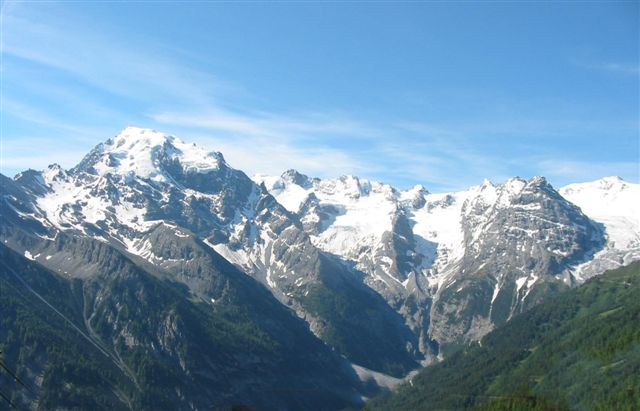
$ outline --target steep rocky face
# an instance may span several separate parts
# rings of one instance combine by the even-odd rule
[[[402,192],[387,185],[351,177],[329,180],[312,179],[290,170],[280,177],[255,176],[255,180],[262,184],[290,211],[296,213],[314,244],[321,249],[339,256],[364,276],[364,281],[383,296],[400,313],[419,339],[421,351],[429,357],[438,355],[438,344],[453,345],[480,338],[496,326],[563,288],[578,284],[584,279],[576,275],[576,269],[588,261],[605,245],[605,230],[602,224],[589,219],[579,208],[566,200],[541,177],[527,181],[517,178],[498,185],[487,182],[463,192],[432,194],[420,186]]]
[[[96,269],[94,274],[81,280],[52,272],[0,244],[0,296],[4,325],[0,333],[3,363],[17,372],[29,389],[9,381],[2,385],[4,393],[23,409],[171,409],[182,410],[205,409],[227,409],[237,404],[262,409],[335,409],[358,403],[358,383],[352,370],[263,288],[228,264],[210,261],[209,267],[219,270],[219,280],[225,283],[217,300],[195,301],[185,289],[142,270],[110,246],[87,238],[68,243],[64,249],[84,254],[75,264]]]
[[[473,197],[468,198],[462,208],[462,225],[464,236],[464,256],[457,272],[451,276],[439,291],[432,311],[431,328],[433,337],[440,342],[460,342],[477,339],[496,326],[537,303],[564,286],[574,285],[576,280],[569,271],[570,267],[585,261],[604,244],[602,227],[588,219],[579,208],[565,200],[542,177],[526,181],[516,178],[497,186],[487,183],[483,184]]]
[[[334,180],[311,179],[291,170],[278,177],[255,176],[255,180],[266,187],[290,212],[295,212],[314,245],[335,257],[338,262],[350,268],[354,275],[361,277],[366,284],[385,298],[389,305],[399,313],[417,338],[420,351],[430,356],[433,352],[433,343],[428,334],[431,293],[429,283],[423,271],[432,266],[437,245],[413,233],[413,211],[425,206],[427,192],[421,186],[407,192],[399,192],[388,185],[347,176]]]
[[[310,325],[312,331],[353,361],[370,368],[400,375],[417,366],[415,359],[420,356],[416,337],[381,297],[367,287],[341,264],[337,264],[315,247],[302,228],[302,223],[243,173],[228,166],[220,153],[208,153],[173,137],[145,129],[127,128],[115,138],[97,146],[78,166],[68,171],[54,165],[42,173],[22,173],[12,185],[29,192],[31,197],[24,202],[44,228],[53,232],[60,230],[73,236],[88,237],[107,243],[127,253],[139,264],[187,286],[194,295],[206,301],[219,298],[220,285],[210,280],[215,277],[205,256],[214,251],[264,284],[283,303],[289,306]],[[18,241],[14,245],[21,252],[28,249],[42,263],[73,276],[86,276],[61,257],[62,253],[51,253],[52,261],[44,260],[45,253]],[[340,301],[316,300],[310,297],[319,292],[337,297]],[[364,317],[358,307],[368,306],[368,317]],[[8,197],[8,207],[15,202]]]
[[[346,176],[333,180],[311,179],[292,170],[283,173],[282,178],[255,178],[262,184],[292,213],[296,213],[315,246],[331,254],[352,262],[355,270],[368,274],[365,279],[368,285],[391,296],[394,289],[404,289],[404,284],[413,268],[407,259],[411,259],[411,248],[415,246],[412,236],[402,236],[410,232],[409,222],[402,212],[402,207],[396,199],[398,193],[390,186],[357,178],[352,176]],[[389,258],[390,254],[397,255],[402,254],[399,261]]]
[[[351,270],[354,276],[362,277],[364,283],[381,295],[402,317],[417,339],[417,345],[421,352],[429,355],[432,343],[428,337],[429,308],[431,301],[428,283],[422,273],[422,269],[430,265],[435,254],[435,244],[412,234],[411,210],[414,205],[418,208],[424,206],[426,191],[420,186],[408,192],[399,192],[388,185],[348,176],[332,180],[322,180],[304,176],[293,170],[289,170],[279,177],[255,176],[255,181],[265,186],[274,197],[299,219],[316,247],[335,257],[338,262]]]

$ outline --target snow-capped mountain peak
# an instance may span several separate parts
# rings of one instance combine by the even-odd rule
[[[609,241],[615,245],[616,249],[635,249],[640,247],[640,211],[637,210],[640,203],[640,184],[628,183],[618,176],[613,177],[607,177],[590,182],[571,184],[559,189],[561,195],[581,208],[583,212],[593,219],[603,224],[606,228]]]
[[[175,136],[148,129],[129,126],[121,131],[117,136],[99,145],[83,159],[73,171],[83,171],[102,176],[109,174],[121,175],[131,177],[135,176],[141,178],[161,182],[169,181],[165,168],[176,162],[180,164],[184,172],[206,173],[220,168],[224,161],[222,154],[215,152],[210,152],[193,144],[187,144]]]
[[[609,176],[591,182],[571,184],[564,187],[560,190],[567,193],[574,193],[597,190],[610,194],[622,191],[634,186],[635,184],[628,183],[619,176]]]
[[[309,177],[305,175],[300,173],[294,169],[290,169],[281,174],[281,178],[285,181],[299,186],[305,188],[309,188],[311,184],[311,181]]]
[[[48,166],[43,172],[43,177],[45,181],[53,181],[66,178],[67,174],[66,170],[64,170],[59,164],[55,163]]]
[[[590,182],[571,184],[563,187],[559,190],[562,195],[583,209],[583,211],[589,215],[597,216],[618,215],[623,214],[633,220],[637,221],[640,217],[640,213],[637,208],[637,205],[640,201],[640,184],[629,183],[616,176],[614,177],[607,177]]]
[[[410,206],[415,209],[418,209],[422,207],[426,204],[425,196],[430,194],[428,190],[421,184],[418,184],[413,187],[409,189],[399,192],[399,197],[402,203]]]
[[[188,144],[174,136],[149,129],[134,127],[127,127],[114,137],[98,145],[75,167],[67,171],[55,164],[37,174],[45,194],[36,199],[36,203],[45,224],[54,226],[62,230],[73,230],[85,233],[92,232],[96,237],[108,242],[111,237],[124,244],[128,251],[134,252],[133,240],[141,232],[145,232],[160,223],[171,208],[168,204],[183,201],[177,198],[197,199],[222,203],[220,193],[226,185],[233,185],[238,196],[237,201],[247,201],[254,191],[249,180],[244,174],[229,167],[220,153],[208,151],[194,144]],[[235,213],[226,207],[222,214],[231,219]]]

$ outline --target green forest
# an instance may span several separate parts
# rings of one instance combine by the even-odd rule
[[[365,406],[367,410],[563,410],[640,410],[640,261],[628,266],[607,272],[586,282],[583,286],[561,294],[510,321],[504,326],[491,332],[478,343],[473,343],[442,362],[425,368],[409,382],[403,384],[396,391],[373,399]]]

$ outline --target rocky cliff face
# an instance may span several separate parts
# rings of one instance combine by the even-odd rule
[[[181,285],[143,270],[106,244],[85,239],[59,242],[59,246],[70,254],[76,253],[75,266],[95,270],[81,280],[56,273],[0,245],[0,305],[3,311],[3,330],[0,334],[4,365],[17,371],[28,389],[9,381],[2,385],[4,393],[23,409],[55,409],[59,408],[110,409],[227,409],[236,405],[267,409],[334,409],[359,403],[359,392],[366,392],[349,366],[309,332],[303,322],[293,316],[263,288],[228,264],[211,259],[208,265],[215,270],[222,285],[219,299],[206,301],[194,299]]]
[[[613,246],[612,238],[637,238],[638,227],[631,224],[622,229],[626,234],[616,234],[610,220],[599,218],[591,219],[577,206],[566,199],[543,178],[537,177],[527,181],[516,177],[498,185],[488,182],[461,192],[432,194],[420,186],[404,191],[379,183],[348,177],[332,180],[312,179],[289,170],[280,177],[255,176],[255,180],[263,184],[278,201],[298,216],[311,240],[318,248],[338,256],[362,276],[364,282],[386,299],[418,337],[421,350],[430,359],[437,355],[439,345],[456,345],[478,339],[498,325],[562,289],[580,284],[587,276],[585,267],[599,267],[612,255],[601,251],[606,249],[627,250],[617,264],[627,263],[638,249],[637,243],[627,241],[628,247]],[[629,204],[640,195],[629,189],[629,196],[609,202]],[[617,211],[618,215],[634,215],[627,208]]]
[[[528,180],[512,179],[501,185],[483,184],[464,204],[461,211],[464,253],[459,265],[436,294],[431,321],[432,337],[441,342],[462,342],[478,339],[513,316],[531,307],[558,290],[576,284],[577,280],[570,272],[571,267],[587,260],[604,244],[604,231],[602,226],[589,220],[580,209],[563,198],[541,177]]]

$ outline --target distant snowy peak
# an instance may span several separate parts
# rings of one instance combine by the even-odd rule
[[[292,212],[297,213],[313,193],[321,202],[339,204],[348,203],[354,204],[369,198],[376,198],[381,201],[414,200],[419,196],[425,196],[429,192],[420,185],[404,192],[398,191],[390,185],[357,177],[352,175],[344,175],[338,178],[327,179],[311,178],[294,170],[287,170],[280,177],[257,174],[251,178],[258,184],[264,184],[267,190],[286,208]]]
[[[637,205],[640,204],[640,184],[630,183],[623,180],[619,177],[607,177],[590,182],[573,184],[563,187],[559,190],[561,195],[581,208],[587,214],[593,217],[622,216],[626,217],[637,223],[640,218],[640,212]]]
[[[563,187],[559,191],[563,197],[580,207],[584,213],[594,220],[602,224],[606,227],[609,240],[614,242],[617,249],[640,248],[640,212],[638,206],[640,202],[640,184],[626,182],[619,177],[607,177],[590,182],[573,184]]]
[[[209,152],[193,144],[188,144],[173,136],[152,130],[130,126],[121,131],[117,136],[99,145],[86,156],[71,172],[82,171],[102,176],[109,174],[143,178],[161,182],[169,181],[165,168],[179,164],[184,172],[205,173],[218,169],[225,163],[222,154],[215,152]]]
[[[471,204],[490,206],[496,208],[512,207],[515,202],[527,195],[545,194],[557,197],[557,193],[544,177],[536,176],[527,181],[519,177],[513,177],[500,184],[494,184],[486,179],[481,185],[472,187],[468,191],[468,199]],[[468,205],[467,209],[472,208]]]
[[[562,191],[582,191],[586,189],[593,190],[600,190],[610,192],[618,192],[638,185],[624,181],[620,176],[610,176],[589,182],[571,184],[561,188]]]
[[[277,199],[280,204],[286,208],[289,212],[297,213],[301,207],[308,199],[312,186],[308,177],[293,170],[288,170],[279,177],[258,174],[253,176],[252,179],[257,185],[264,185],[268,192]]]
[[[356,263],[358,269],[364,272],[372,272],[374,267],[378,267],[376,273],[372,274],[374,280],[395,286],[401,286],[405,276],[398,274],[387,254],[393,240],[389,235],[398,223],[398,217],[402,210],[401,199],[404,195],[389,185],[352,176],[344,176],[333,179],[324,179],[310,178],[290,169],[278,177],[254,176],[254,181],[265,186],[278,202],[291,212],[296,213],[314,245],[324,251]],[[407,201],[413,201],[416,195],[421,195],[425,190],[420,187],[405,196]]]
[[[559,190],[562,195],[574,202],[581,207],[589,209],[598,213],[604,213],[611,212],[610,206],[616,203],[619,205],[627,205],[630,210],[637,204],[630,203],[626,204],[628,200],[636,199],[640,190],[640,184],[631,183],[624,181],[621,177],[607,177],[590,182],[571,184],[563,187]],[[600,206],[606,205],[605,208]],[[596,208],[601,207],[601,209]]]
[[[407,190],[399,192],[399,198],[402,204],[412,209],[418,209],[424,207],[426,203],[426,197],[430,194],[428,190],[422,185],[419,184]]]
[[[298,171],[293,169],[289,169],[282,174],[280,178],[288,183],[297,185],[301,187],[306,189],[311,188],[313,184],[312,180],[307,176],[298,172]],[[317,181],[319,179],[312,179]]]
[[[417,256],[421,262],[414,267],[428,275],[430,284],[442,283],[444,276],[437,273],[448,273],[461,260],[467,251],[472,253],[487,242],[497,241],[484,235],[489,228],[500,231],[503,220],[514,219],[511,229],[517,234],[528,233],[546,240],[553,229],[573,230],[572,223],[585,218],[577,207],[566,201],[542,176],[526,180],[516,176],[498,185],[486,180],[481,184],[460,192],[431,194],[421,185],[405,190],[397,190],[389,185],[349,176],[324,180],[308,177],[290,169],[279,177],[256,176],[255,181],[263,183],[268,191],[288,210],[298,214],[315,244],[322,249],[347,259],[359,262],[358,268],[363,269],[371,262],[384,262],[386,257],[395,258],[386,243],[392,234],[397,239],[408,238],[415,242],[413,249],[402,252]],[[405,219],[413,235],[397,231],[397,219]],[[567,217],[551,223],[546,220]],[[531,229],[538,223],[540,230]]]

